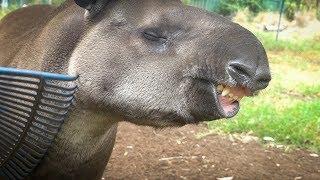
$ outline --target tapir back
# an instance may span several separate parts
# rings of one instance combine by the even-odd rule
[[[0,22],[0,66],[6,66],[10,65],[16,54],[27,44],[35,39],[38,31],[43,27],[46,22],[46,19],[55,8],[53,6],[43,5],[36,5],[17,10],[9,14],[3,18]]]

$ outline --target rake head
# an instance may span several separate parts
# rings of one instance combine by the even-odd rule
[[[43,72],[0,67],[0,178],[11,179],[22,179],[30,174],[40,162],[53,142],[70,109],[74,96],[77,87],[74,82],[78,77],[71,77],[66,75],[49,73]]]

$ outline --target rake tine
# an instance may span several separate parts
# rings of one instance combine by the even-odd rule
[[[24,126],[22,126],[16,122],[11,119],[7,118],[3,118],[6,120],[4,121],[5,120],[0,121],[0,123],[4,126],[5,126],[11,130],[9,131],[15,132],[14,134],[18,136],[18,134],[19,136],[21,132],[22,134]],[[0,115],[0,117],[3,117],[3,115]]]
[[[24,172],[22,168],[18,165],[12,161],[9,161],[9,165],[12,169],[17,170],[15,171],[19,173],[17,174],[24,176],[29,175],[25,172]]]
[[[22,112],[26,114],[29,114],[31,111],[32,110],[28,111],[18,106],[14,106],[8,103],[4,102],[0,99],[0,104],[2,105],[0,106],[5,105],[9,108],[16,110],[20,112]]]
[[[34,145],[26,139],[23,144],[22,146],[26,148],[24,149],[28,149],[29,153],[36,158],[41,158],[42,154],[46,153],[45,152],[45,150],[39,147]]]
[[[30,103],[34,103],[35,100],[33,96],[31,96],[28,98],[14,95],[11,93],[0,91],[0,95],[4,97],[6,97],[18,100],[25,101]]]
[[[10,173],[12,172],[10,172],[5,168],[2,169],[2,170],[4,174],[8,176],[8,180],[9,179],[15,180],[17,178],[15,176]]]
[[[64,99],[64,100],[51,97],[43,96],[41,103],[42,102],[45,100],[48,101],[53,101],[59,103],[71,103],[73,101],[74,97],[73,96],[65,98]]]
[[[62,116],[66,116],[68,113],[67,109],[66,111],[65,109],[63,113],[56,112],[52,110],[52,111],[45,109],[40,107],[39,110],[40,108],[39,112],[45,113],[50,115],[53,116],[60,116],[58,117]]]
[[[33,79],[36,80],[38,81],[33,81],[24,79],[18,78],[14,76],[13,77],[9,76],[6,76],[0,75],[0,80],[10,81],[14,81],[16,82],[29,84],[38,85],[39,83],[39,79]]]
[[[1,96],[0,97],[1,102],[2,101],[6,101],[10,103],[13,103],[17,105],[29,108],[32,108],[33,106],[34,105],[30,105],[16,101],[6,98],[5,98]]]
[[[8,165],[10,164],[6,164],[5,167],[8,171],[18,179],[22,179],[22,177],[15,169],[10,166]]]
[[[45,82],[45,86],[51,88],[53,88],[66,91],[73,91],[77,89],[77,86],[76,85],[72,87],[64,87],[60,86],[47,82]]]
[[[16,157],[15,157],[11,160],[13,161],[17,164],[23,169],[27,171],[30,171],[31,169],[32,168],[28,167],[27,166],[24,162],[20,160]]]
[[[22,144],[22,148],[19,149],[17,155],[18,158],[19,156],[23,159],[22,160],[27,158],[29,161],[28,161],[31,165],[32,163],[31,167],[32,165],[37,163],[37,159],[30,154],[26,152],[27,148],[25,148],[24,144]]]
[[[62,111],[60,110],[65,110],[71,105],[71,101],[69,104],[65,104],[65,106],[62,106],[50,104],[45,102],[41,102],[41,105],[47,106],[47,107],[56,109]]]
[[[19,134],[18,134],[9,128],[11,127],[9,126],[8,125],[1,122],[0,123],[1,123],[0,126],[4,131],[5,132],[12,135],[16,138],[20,137],[19,136]]]
[[[52,136],[56,136],[55,135],[58,131],[58,129],[55,129],[57,131],[52,132],[54,131],[49,131],[48,129],[44,129],[40,127],[39,127],[36,125],[34,124],[37,122],[33,122],[33,126],[29,129],[33,130],[31,129],[36,129],[43,132]],[[55,128],[51,128],[51,130],[55,130],[53,129]]]
[[[53,125],[42,121],[37,120],[34,122],[36,122],[49,128],[57,129],[61,127],[57,125]]]
[[[0,90],[8,91],[9,92],[19,94],[26,96],[33,96],[31,97],[38,95],[35,93],[25,92],[10,88],[2,86],[0,86]]]
[[[48,93],[49,94],[58,96],[63,97],[69,97],[74,96],[72,95],[76,92],[75,91],[71,91],[66,93],[60,93],[55,91],[49,90],[51,89],[44,88],[44,92],[42,93]]]
[[[3,113],[7,113],[7,112],[15,115],[19,117],[21,117],[25,119],[29,118],[29,116],[19,113],[17,113],[17,112],[10,109],[11,108],[3,107],[0,103],[0,112]]]
[[[36,91],[38,88],[39,87],[25,86],[20,85],[7,82],[2,82],[0,79],[0,85],[3,86],[17,88],[27,90]]]
[[[19,149],[17,155],[18,158],[22,160],[28,159],[28,161],[23,161],[30,164],[27,165],[31,166],[33,166],[37,163],[37,159],[36,159],[28,153],[26,153],[24,149],[26,148],[23,147]]]
[[[29,161],[28,160],[26,157],[27,156],[22,156],[20,152],[18,152],[15,157],[16,159],[21,161],[22,162],[27,166],[31,168],[30,169],[34,166],[35,166],[35,163],[32,163]]]
[[[7,112],[3,111],[2,111],[0,115],[0,117],[4,118],[5,119],[9,118],[8,121],[9,119],[11,123],[14,123],[18,125],[15,121],[17,121],[22,124],[25,125],[25,124],[27,121],[27,119],[28,117],[23,118],[24,117],[19,117],[24,119],[25,120],[22,120],[13,116]],[[24,126],[23,127],[19,126],[22,128],[24,128]]]
[[[50,136],[52,137],[47,137],[40,133],[33,130],[31,130],[30,133],[31,134],[37,135],[43,139],[50,141],[49,142],[53,140],[54,137]],[[33,138],[33,136],[28,136],[31,137],[36,140],[38,139]]]
[[[2,132],[0,132],[0,136],[5,138],[5,141],[10,144],[15,144],[16,142],[14,138],[6,133]]]
[[[42,119],[47,120],[45,119],[56,122],[60,122],[64,120],[64,118],[63,117],[59,118],[53,118],[42,115],[38,113],[37,114],[36,118],[37,123],[39,120],[37,120],[38,119]]]

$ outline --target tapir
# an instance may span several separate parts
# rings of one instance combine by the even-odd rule
[[[5,16],[0,23],[0,66],[4,66],[66,74],[80,77],[76,81],[78,89],[74,106],[46,156],[28,178],[33,179],[101,179],[114,145],[118,123],[124,121],[140,125],[158,128],[175,127],[207,121],[233,117],[239,110],[239,101],[246,96],[252,96],[268,86],[271,79],[267,55],[262,44],[251,32],[239,25],[219,15],[198,8],[185,5],[179,0],[68,0],[58,7],[47,5],[35,5],[19,9]]]

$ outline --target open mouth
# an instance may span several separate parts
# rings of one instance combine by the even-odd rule
[[[249,89],[244,87],[231,87],[224,85],[218,85],[217,88],[217,97],[218,103],[220,106],[220,110],[224,117],[225,116],[226,118],[230,118],[236,115],[238,112],[240,108],[240,107],[239,103],[242,98],[249,95],[250,93]]]

